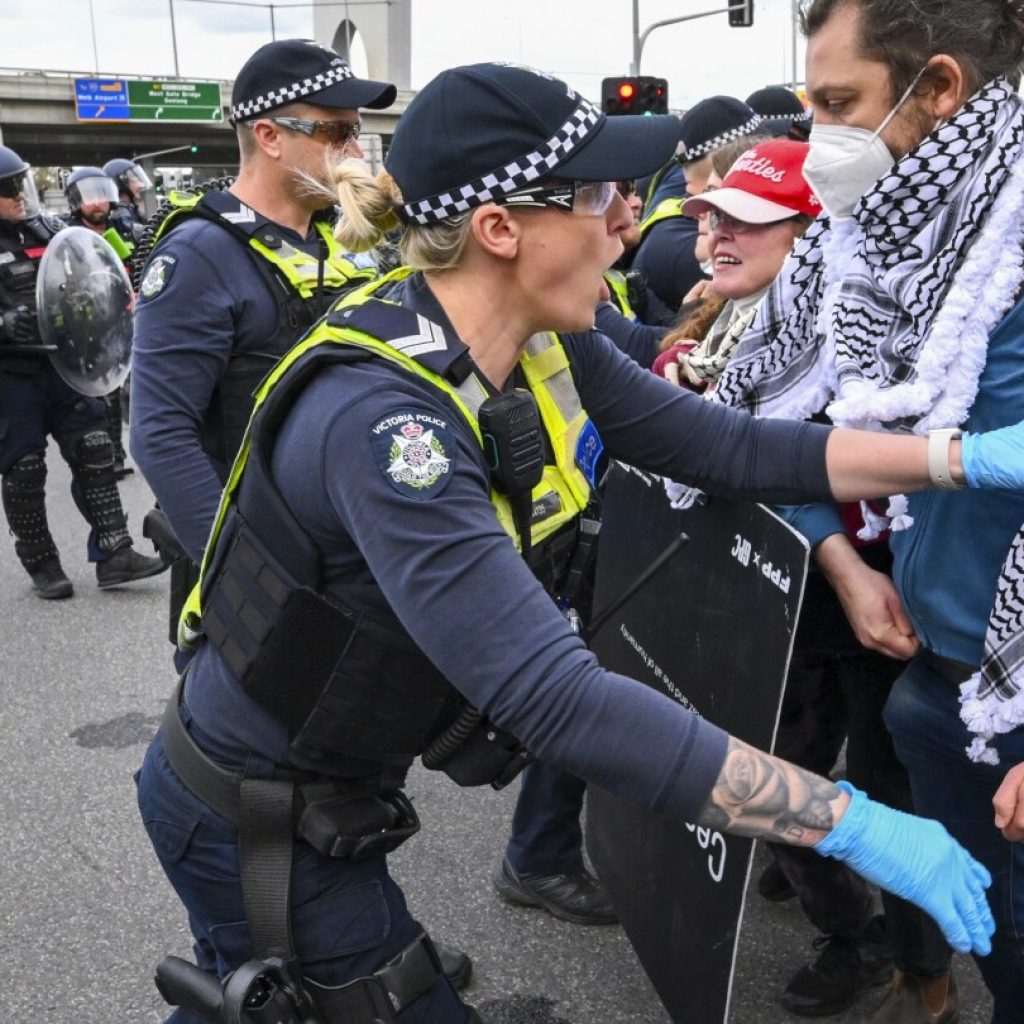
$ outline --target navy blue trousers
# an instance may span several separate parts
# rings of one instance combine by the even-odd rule
[[[213,812],[185,787],[167,762],[160,733],[151,744],[137,778],[139,810],[161,866],[187,910],[198,966],[223,976],[253,957],[240,887],[237,830]],[[336,987],[373,973],[413,940],[422,930],[408,911],[403,894],[389,874],[384,857],[353,863],[321,856],[310,845],[301,842],[294,845],[292,875],[293,937],[305,978]],[[459,1024],[475,1019],[442,975],[432,990],[399,1014],[401,1024]],[[167,1024],[202,1024],[202,1019],[180,1008],[167,1019]]]
[[[515,811],[506,854],[515,872],[547,875],[562,874],[577,874],[583,871],[582,840],[580,817],[586,785],[584,781],[560,769],[534,761],[522,774],[520,792]]]

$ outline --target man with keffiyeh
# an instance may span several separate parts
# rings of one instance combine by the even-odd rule
[[[807,91],[815,113],[805,173],[827,212],[798,243],[732,359],[713,398],[764,416],[806,418],[822,412],[843,425],[932,435],[936,468],[955,430],[984,431],[1015,421],[1024,402],[1021,356],[1024,315],[1024,106],[1017,92],[1024,53],[1024,3],[1018,0],[807,0],[801,13],[807,40]],[[812,505],[792,514],[840,596],[862,643],[895,656],[915,655],[892,690],[885,719],[911,778],[916,813],[939,819],[993,874],[991,904],[998,924],[991,955],[978,962],[994,1001],[993,1024],[1024,1021],[1024,847],[1009,841],[1021,833],[1008,823],[1019,797],[1024,749],[1024,495],[958,492],[939,472],[934,481],[942,490],[890,500],[895,587],[865,569],[843,534],[836,508]],[[873,1022],[956,1022],[959,1008],[951,974],[916,973],[913,964],[902,964],[891,992]],[[1010,767],[997,821],[991,802]]]

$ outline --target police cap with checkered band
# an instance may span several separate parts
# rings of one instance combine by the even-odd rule
[[[262,46],[248,59],[239,72],[233,85],[230,118],[233,123],[254,119],[292,102],[307,102],[318,106],[343,109],[382,109],[394,104],[397,92],[395,85],[357,78],[347,62],[330,49],[310,40],[277,40]]]
[[[673,115],[609,117],[559,79],[531,69],[497,63],[485,63],[449,69],[438,75],[417,94],[398,123],[384,165],[401,189],[405,205],[398,209],[399,216],[408,224],[428,224],[443,221],[515,190],[549,178],[586,181],[615,181],[632,179],[654,171],[671,157],[678,139],[679,123]]]

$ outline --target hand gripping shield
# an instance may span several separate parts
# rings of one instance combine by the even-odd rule
[[[42,342],[55,347],[49,356],[58,374],[75,390],[85,395],[97,397],[109,394],[123,382],[128,372],[131,352],[133,294],[128,276],[121,261],[111,246],[101,236],[86,228],[72,227],[62,231],[49,243],[40,263],[36,286],[37,309]]]

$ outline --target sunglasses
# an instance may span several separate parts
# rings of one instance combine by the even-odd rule
[[[617,192],[615,183],[571,181],[563,183],[533,186],[495,197],[489,201],[498,205],[539,208],[549,207],[570,212],[575,211],[591,215],[604,215],[612,203]]]
[[[740,220],[720,211],[712,210],[708,215],[708,225],[710,231],[717,231],[721,226],[734,234],[742,234],[754,232],[770,228],[777,225],[790,222],[798,219],[800,215],[798,214],[775,221],[763,223],[751,223]]]
[[[322,137],[330,144],[341,146],[359,138],[362,128],[361,121],[333,120],[308,120],[291,117],[279,117],[271,116],[264,119],[285,128],[302,133],[310,137]]]
[[[0,179],[0,197],[4,198],[13,199],[17,198],[23,194],[26,175],[25,173],[21,173]]]

